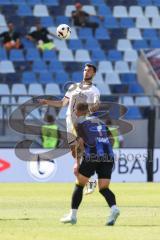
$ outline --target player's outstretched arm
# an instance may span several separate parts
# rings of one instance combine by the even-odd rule
[[[56,107],[62,107],[66,106],[69,102],[69,99],[65,97],[61,100],[57,100],[59,101],[55,100],[41,99],[38,100],[39,103],[43,105],[46,105]]]

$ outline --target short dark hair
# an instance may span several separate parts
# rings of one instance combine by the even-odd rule
[[[86,112],[90,109],[88,109],[88,104],[86,103],[78,103],[77,106],[77,110],[79,111]]]
[[[92,67],[95,73],[96,73],[97,69],[96,66],[90,63],[86,63],[85,66],[86,68],[86,66],[91,67]]]

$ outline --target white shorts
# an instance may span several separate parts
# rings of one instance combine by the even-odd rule
[[[72,117],[69,115],[67,115],[66,118],[66,122],[67,136],[68,143],[70,146],[75,144],[75,141],[77,137],[76,131],[74,127],[73,121],[74,121]]]

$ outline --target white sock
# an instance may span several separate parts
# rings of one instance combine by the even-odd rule
[[[70,211],[70,215],[74,218],[78,217],[77,216],[77,211],[79,210],[75,209],[71,209]]]
[[[111,208],[112,212],[113,211],[116,209],[117,209],[119,208],[115,205],[114,204]]]

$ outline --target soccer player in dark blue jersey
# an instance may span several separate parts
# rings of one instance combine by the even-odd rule
[[[114,225],[115,222],[120,213],[120,212],[116,204],[116,199],[114,194],[109,188],[113,165],[114,165],[114,155],[111,144],[109,140],[105,124],[99,119],[93,115],[89,115],[88,107],[88,103],[79,103],[77,106],[76,114],[78,118],[75,128],[77,132],[77,142],[75,151],[76,153],[76,160],[74,166],[74,173],[77,177],[75,188],[72,195],[71,208],[70,213],[66,216],[61,219],[61,222],[75,224],[77,221],[77,211],[82,200],[83,194],[83,189],[90,177],[96,173],[98,177],[98,183],[99,191],[103,196],[111,209],[111,213],[106,224],[107,225]]]

